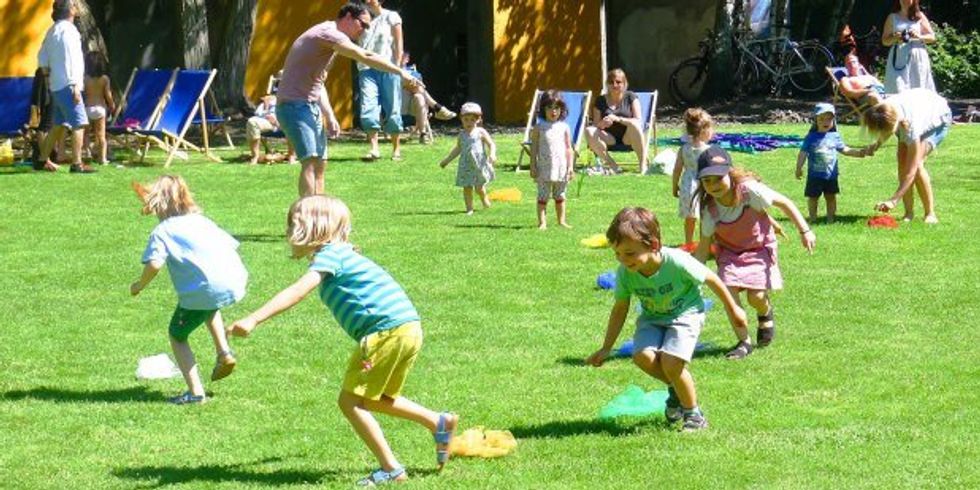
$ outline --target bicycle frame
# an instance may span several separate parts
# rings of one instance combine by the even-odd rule
[[[771,87],[773,92],[778,92],[786,82],[791,74],[786,68],[790,65],[785,60],[787,53],[790,53],[805,64],[808,70],[813,68],[797,49],[799,44],[786,37],[777,37],[761,39],[752,39],[745,41],[737,37],[734,39],[735,45],[741,56],[746,57],[758,67],[765,70],[772,79]],[[753,50],[753,46],[774,46],[773,50],[767,54],[775,59],[778,65],[776,70]]]

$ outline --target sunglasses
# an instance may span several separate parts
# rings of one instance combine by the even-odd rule
[[[359,18],[355,18],[355,19],[361,27],[362,29],[367,30],[370,26],[370,22],[365,21]]]

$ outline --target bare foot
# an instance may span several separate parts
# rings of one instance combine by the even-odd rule
[[[566,222],[559,222],[559,225],[564,228],[569,229],[570,229],[573,227]]]
[[[914,219],[914,215],[912,214],[906,214],[902,219],[903,222],[910,222]]]
[[[474,211],[473,209],[469,209],[465,211],[466,216],[473,215]]]
[[[835,223],[836,219],[835,216],[831,215],[828,215],[826,218],[826,222],[827,224],[831,224]]]
[[[540,224],[539,222],[538,229],[541,230],[546,230],[547,228],[547,224],[543,222],[541,222]]]
[[[933,214],[931,214],[924,217],[924,223],[929,224],[935,224],[939,223],[939,222],[938,218]]]

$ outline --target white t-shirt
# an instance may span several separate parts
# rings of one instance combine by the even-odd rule
[[[762,183],[752,180],[742,184],[745,190],[744,197],[731,207],[725,206],[715,200],[717,215],[713,216],[709,209],[702,209],[701,215],[702,219],[701,232],[702,237],[709,237],[714,234],[716,222],[729,223],[737,220],[742,214],[745,207],[747,206],[758,211],[764,211],[771,206],[778,193]]]
[[[81,88],[84,80],[84,61],[80,33],[72,23],[66,20],[62,20],[55,23],[47,32],[38,53],[38,67],[49,68],[49,89],[53,92],[58,91],[70,86]]]
[[[394,42],[393,30],[395,26],[403,24],[400,16],[397,12],[385,9],[382,9],[380,14],[372,19],[370,26],[362,35],[359,43],[361,47],[396,65],[400,65],[400,60],[394,60],[393,44]],[[356,67],[360,71],[371,68],[359,62]]]
[[[907,133],[900,124],[896,134],[900,141],[906,143],[914,143],[919,141],[924,134],[943,125],[949,125],[952,120],[951,112],[946,99],[937,94],[933,91],[925,88],[916,88],[907,90],[887,98],[885,102],[895,106],[899,113],[899,120],[909,121],[909,129]]]

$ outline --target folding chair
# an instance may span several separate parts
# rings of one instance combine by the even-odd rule
[[[179,70],[176,75],[171,89],[159,116],[150,129],[139,129],[131,131],[148,142],[152,142],[169,153],[164,165],[168,168],[174,156],[179,156],[183,159],[187,158],[185,154],[178,154],[178,150],[183,146],[204,153],[206,157],[214,161],[222,161],[210,152],[206,117],[202,122],[203,148],[188,142],[184,137],[196,114],[205,111],[204,99],[217,71],[215,70]],[[145,152],[142,153],[141,162],[145,157]]]
[[[653,148],[652,154],[648,154],[648,161],[652,161],[652,156],[656,155],[658,149],[656,119],[656,110],[658,99],[658,90],[650,92],[633,92],[639,101],[641,109],[641,119],[644,123],[643,130],[648,146],[652,144]],[[633,152],[632,147],[623,143],[618,143],[607,147],[607,151],[612,152]],[[594,162],[599,163],[598,156],[593,153]]]
[[[572,145],[576,160],[578,159],[580,142],[583,136],[592,95],[591,91],[578,92],[574,91],[559,91],[561,96],[567,107],[568,113],[565,121],[571,129]],[[521,151],[515,168],[515,172],[520,170],[522,159],[526,153],[530,161],[531,145],[530,134],[534,125],[543,121],[539,116],[539,110],[538,106],[543,90],[535,90],[521,144]]]
[[[859,119],[864,110],[870,107],[870,103],[865,101],[859,103],[844,95],[841,91],[840,80],[849,75],[846,67],[840,66],[835,67],[825,67],[827,73],[830,78],[833,92],[833,104],[838,105],[838,99],[844,99],[850,108],[848,112],[838,119],[843,120],[853,115]]]
[[[106,130],[108,134],[117,136],[129,134],[133,130],[150,128],[159,114],[163,100],[169,93],[173,85],[177,70],[142,69],[134,69],[128,82],[121,101],[114,114],[112,123],[107,126]]]
[[[216,99],[212,92],[208,90],[207,101],[204,106],[205,121],[202,123],[200,111],[196,113],[193,123],[196,126],[202,126],[202,129],[209,125],[217,131],[220,131],[225,137],[227,148],[231,149],[235,148],[227,126],[227,119],[222,115]]]
[[[17,138],[26,136],[25,128],[29,125],[33,77],[10,77],[8,78],[0,78],[0,137],[9,138]]]

